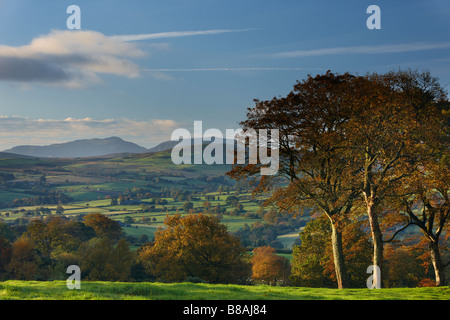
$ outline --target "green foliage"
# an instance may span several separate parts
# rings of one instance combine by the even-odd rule
[[[325,252],[327,247],[330,247],[330,242],[331,228],[329,222],[323,218],[315,219],[309,222],[300,234],[301,244],[300,246],[295,246],[293,251],[292,268],[292,280],[294,284],[302,286],[313,287],[334,287],[334,284],[328,275],[325,275],[325,266],[327,259]]]
[[[0,238],[2,237],[7,240],[12,241],[14,240],[16,236],[13,230],[10,228],[8,224],[1,222],[0,223]]]
[[[329,220],[325,216],[311,220],[300,234],[301,245],[294,247],[292,263],[292,280],[295,285],[311,287],[336,287],[332,248],[331,247],[331,228]],[[344,239],[343,243],[346,262],[350,279],[350,286],[355,287],[365,287],[368,276],[365,271],[370,264],[371,259],[370,252],[371,246],[367,235],[363,232],[361,223],[357,221],[346,221],[345,225],[342,230]]]
[[[189,201],[186,201],[183,205],[183,210],[185,213],[189,213],[191,209],[192,210],[194,208],[193,203]]]
[[[119,240],[116,247],[111,239],[103,238],[94,238],[82,244],[76,253],[80,268],[83,270],[83,278],[89,280],[125,281],[129,279],[131,274],[131,268],[134,262],[134,255],[129,249],[127,242],[123,239]]]

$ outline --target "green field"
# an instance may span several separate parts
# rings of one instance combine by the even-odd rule
[[[164,220],[167,215],[173,215],[178,212],[184,215],[183,207],[184,201],[175,201],[171,198],[165,198],[168,202],[165,206],[156,204],[154,212],[143,212],[140,205],[110,205],[112,200],[106,199],[96,200],[96,195],[94,191],[86,191],[86,197],[85,201],[76,201],[72,203],[62,205],[64,209],[64,215],[69,216],[74,216],[79,214],[98,213],[106,214],[115,220],[123,222],[126,216],[133,218],[136,222],[130,227],[125,227],[124,230],[128,235],[138,237],[142,234],[147,234],[152,238],[154,232],[159,227],[163,226]],[[245,224],[251,225],[257,222],[264,222],[259,218],[251,218],[243,216],[234,216],[229,214],[235,207],[226,204],[225,201],[229,194],[207,193],[217,198],[210,201],[211,206],[219,205],[226,209],[228,214],[223,215],[221,222],[226,225],[229,231],[233,233],[243,228]],[[45,207],[51,210],[52,214],[56,214],[56,209],[57,205],[40,205],[38,206],[27,206],[14,208],[0,209],[0,217],[7,222],[13,222],[15,219],[25,217],[24,212],[19,211],[32,211],[40,207]],[[256,199],[240,201],[245,211],[253,213],[257,211],[260,207],[255,203]],[[287,249],[289,248],[298,236],[298,231],[280,239]],[[197,196],[197,200],[192,200],[194,208],[201,208],[206,197],[204,196]],[[139,222],[142,217],[154,218],[157,220],[149,225],[143,224]],[[243,193],[239,196],[250,197],[251,193]],[[152,199],[141,199],[143,205]],[[8,217],[4,214],[8,212],[12,213]],[[91,186],[91,190],[96,190],[96,187]],[[14,210],[20,212],[12,214]],[[68,194],[73,197],[73,192]],[[163,208],[167,208],[166,212]]]
[[[68,290],[65,281],[46,282],[28,281],[8,281],[0,283],[0,300],[12,299],[31,300],[168,300],[450,300],[450,287],[399,288],[370,290],[366,289],[337,289],[315,288],[283,287],[276,287],[261,285],[256,286],[199,284],[187,283],[128,283],[106,282],[81,282],[81,290]]]

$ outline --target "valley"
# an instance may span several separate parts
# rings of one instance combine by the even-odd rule
[[[171,161],[170,150],[151,153],[115,155],[81,158],[0,158],[0,177],[4,177],[0,183],[0,219],[9,224],[25,224],[34,219],[52,215],[61,215],[80,220],[89,213],[100,213],[120,222],[133,248],[138,248],[143,242],[152,240],[155,232],[164,225],[164,219],[169,215],[208,212],[219,216],[230,232],[238,234],[255,226],[260,227],[270,224],[270,235],[260,235],[265,240],[253,240],[246,243],[248,247],[264,244],[289,252],[298,236],[299,228],[306,223],[307,218],[280,217],[276,223],[267,223],[270,209],[262,207],[262,203],[268,197],[264,195],[253,196],[248,183],[236,182],[224,174],[231,169],[231,165],[174,165]]]

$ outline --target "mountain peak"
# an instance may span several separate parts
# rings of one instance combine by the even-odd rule
[[[116,136],[111,136],[113,137],[109,137],[102,140],[108,140],[115,141],[113,140],[118,141],[125,141],[121,138]]]

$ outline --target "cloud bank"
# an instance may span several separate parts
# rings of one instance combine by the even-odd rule
[[[130,60],[141,57],[146,54],[134,44],[116,40],[95,31],[53,31],[49,34],[35,38],[30,44],[18,47],[13,47],[4,45],[0,45],[0,80],[30,83],[36,82],[61,85],[71,87],[80,87],[94,83],[101,83],[100,74],[111,74],[135,79],[139,74],[139,67]]]

